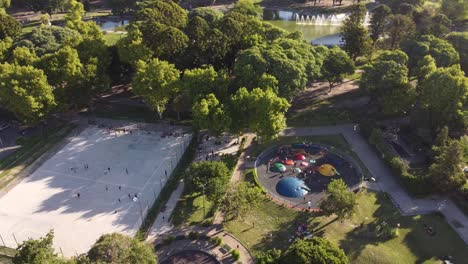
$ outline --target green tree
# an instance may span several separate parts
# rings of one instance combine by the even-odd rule
[[[281,259],[282,252],[280,249],[272,248],[274,249],[269,249],[265,251],[259,253],[256,257],[256,263],[261,264],[279,264]]]
[[[433,156],[435,156],[439,155],[443,152],[450,142],[449,134],[449,130],[447,126],[445,126],[439,131],[434,141],[434,145],[432,147]]]
[[[209,94],[197,102],[196,101],[192,108],[193,122],[194,128],[198,130],[207,129],[215,135],[219,135],[223,132],[227,131],[231,123],[231,119],[222,103],[221,105],[214,94]]]
[[[463,185],[466,181],[465,175],[463,171],[464,159],[463,157],[464,151],[462,144],[457,140],[452,140],[447,146],[443,148],[440,154],[435,158],[435,162],[429,167],[429,176],[434,188],[440,191],[449,191],[457,189]]]
[[[315,237],[309,240],[298,240],[289,246],[282,256],[280,263],[287,264],[293,263],[296,264],[323,263],[332,264],[347,264],[348,260],[344,252],[339,248],[338,248],[323,238]]]
[[[468,47],[468,32],[452,32],[446,37],[447,41],[451,43],[455,50],[459,53],[460,61],[461,68],[466,72],[464,73],[468,73],[468,49],[465,47]]]
[[[431,34],[437,37],[442,37],[449,33],[452,25],[452,21],[446,16],[444,14],[440,14],[435,16],[432,18],[432,23],[430,31],[431,31]]]
[[[11,2],[11,0],[0,0],[0,14],[2,9],[3,9],[3,11],[10,6]]]
[[[221,162],[207,161],[203,161],[197,162],[191,164],[186,175],[188,184],[193,192],[197,192],[201,194],[204,191],[207,199],[215,203],[219,203],[223,197],[226,192],[227,187],[230,180],[231,174],[225,163]]]
[[[79,58],[77,50],[68,46],[65,46],[54,53],[43,56],[38,63],[38,67],[44,71],[47,77],[49,84],[54,87],[54,94],[61,103],[74,103],[73,93],[73,89],[79,89],[76,84],[83,76],[82,68],[83,66]]]
[[[444,14],[449,18],[454,21],[462,21],[466,16],[468,11],[467,9],[466,2],[463,0],[442,0],[441,5],[441,10],[443,14]]]
[[[458,52],[454,48],[448,41],[438,38],[431,35],[425,35],[420,38],[421,41],[429,44],[430,50],[429,48],[429,53],[436,61],[437,67],[448,67],[458,63],[460,58]]]
[[[379,5],[372,11],[372,15],[370,21],[370,36],[374,43],[381,37],[382,37],[388,26],[389,25],[392,13],[391,9],[388,6],[384,5]]]
[[[243,216],[251,209],[257,206],[263,197],[261,189],[253,184],[246,182],[242,182],[233,185],[229,187],[221,205],[221,211],[223,212],[224,216],[227,221],[236,219]]]
[[[205,68],[197,68],[189,70],[184,71],[184,73],[180,83],[181,90],[187,93],[192,102],[198,101],[201,98],[211,93],[218,95],[216,92],[217,86],[218,75],[212,66]]]
[[[92,263],[132,263],[153,264],[157,264],[157,258],[155,253],[151,244],[146,243],[125,235],[117,233],[113,233],[107,234],[101,236],[92,247],[87,254],[87,256]]]
[[[142,21],[138,29],[142,32],[143,42],[146,46],[150,48],[156,57],[158,57],[173,61],[178,57],[178,55],[182,54],[188,46],[189,39],[185,33],[179,29],[175,27],[165,25],[160,23],[153,20],[147,21]]]
[[[123,16],[121,15],[132,13],[135,11],[137,1],[135,0],[110,0],[109,3],[111,7],[112,11],[113,14]]]
[[[136,67],[136,72],[132,82],[132,86],[136,95],[141,96],[149,107],[157,112],[160,118],[162,118],[162,114],[166,107],[167,102],[177,89],[175,83],[179,78],[179,72],[175,67],[175,66],[165,61],[161,61],[157,59],[152,59],[147,63],[143,61],[138,61]]]
[[[417,67],[418,63],[422,60],[425,55],[431,55],[435,59],[437,67],[448,67],[458,63],[460,58],[457,52],[453,46],[447,41],[442,39],[437,38],[431,35],[422,35],[419,39],[415,40],[409,40],[402,43],[402,48],[405,52],[410,58],[409,62],[409,66],[412,72]]]
[[[55,105],[54,97],[50,86],[48,85],[46,77],[42,71],[34,68],[31,66],[21,66],[6,64],[0,64],[0,101],[3,107],[14,113],[18,119],[28,124],[36,124],[46,118],[47,114]]]
[[[135,18],[143,24],[147,22],[153,22],[180,29],[183,29],[187,24],[188,12],[180,6],[174,1],[148,0],[146,1],[142,1],[137,3],[139,9],[137,13]]]
[[[101,31],[99,26],[93,21],[87,21],[89,22],[82,21],[82,18],[85,13],[84,5],[76,0],[68,0],[65,6],[68,12],[65,17],[66,27],[75,30],[81,34],[83,38],[98,39],[102,39],[103,37],[102,31]]]
[[[423,58],[418,64],[418,65],[415,71],[415,75],[417,78],[418,82],[420,82],[424,81],[428,77],[430,73],[434,72],[437,68],[436,63],[433,57],[429,55],[427,55],[423,57]]]
[[[197,16],[204,19],[205,21],[211,25],[216,22],[223,17],[223,13],[219,11],[209,7],[197,7],[199,8],[192,9],[188,15],[190,20],[193,17]]]
[[[279,97],[270,89],[262,90],[264,89],[256,88],[249,92],[246,88],[240,88],[231,99],[232,126],[231,130],[234,132],[238,132],[243,128],[247,128],[261,136],[268,138],[275,137],[282,130],[286,127],[286,123],[285,114],[290,105],[286,99]]]
[[[136,67],[136,63],[141,60],[145,61],[149,59],[153,56],[152,50],[146,46],[143,42],[143,38],[142,33],[136,26],[131,25],[129,29],[128,28],[128,33],[126,37],[120,39],[117,43],[118,52],[120,60],[133,66]]]
[[[326,198],[320,202],[319,206],[323,213],[328,216],[335,214],[339,220],[350,218],[354,212],[357,204],[357,196],[352,191],[347,189],[345,182],[341,179],[337,179],[339,180],[334,180],[328,185],[326,193]]]
[[[8,37],[3,40],[0,40],[0,61],[4,61],[7,56],[9,51],[13,44],[13,40],[12,39]]]
[[[255,4],[254,0],[238,0],[234,6],[232,10],[233,12],[237,12],[261,18],[262,14],[263,14],[263,10],[261,6]]]
[[[14,264],[22,264],[26,263],[31,264],[41,264],[43,263],[60,264],[70,263],[64,259],[60,258],[54,251],[53,244],[54,233],[52,230],[47,233],[45,237],[40,238],[36,240],[32,239],[29,239],[23,242],[18,246],[16,255],[14,256],[13,261]]]
[[[397,50],[395,51],[388,51],[381,54],[376,61],[371,64],[364,67],[364,71],[361,77],[360,88],[366,89],[371,93],[372,97],[379,106],[385,115],[389,115],[405,113],[411,108],[415,101],[416,97],[416,91],[408,82],[408,70],[404,63],[409,59],[403,52]]]
[[[39,26],[41,27],[34,28],[31,33],[26,34],[22,35],[16,44],[16,46],[21,46],[26,47],[35,51],[38,56],[42,56],[46,54],[53,53],[65,46],[75,47],[81,42],[82,38],[79,33],[74,30],[68,28],[64,28],[55,26]]]
[[[367,55],[371,51],[371,47],[372,41],[366,28],[363,24],[365,14],[366,10],[360,5],[355,5],[353,8],[351,13],[345,21],[342,28],[341,37],[344,44],[344,50],[348,53],[350,57],[354,60],[359,56]]]
[[[401,42],[405,40],[409,39],[414,36],[416,27],[412,19],[406,16],[402,15],[396,15],[392,17],[392,18],[389,24],[387,32],[388,36],[389,36],[390,46],[393,49],[398,48]]]
[[[419,118],[423,126],[431,128],[435,131],[443,126],[447,126],[451,129],[464,127],[464,116],[466,113],[467,100],[466,95],[468,91],[468,78],[466,78],[458,65],[455,65],[449,68],[439,68],[429,74],[425,80],[417,85],[420,95],[419,107],[421,111]]]
[[[21,24],[15,19],[11,16],[7,14],[2,14],[0,11],[0,40],[3,40],[8,37],[14,39],[20,35],[21,33]]]
[[[322,76],[329,82],[329,91],[331,92],[333,86],[337,83],[342,82],[345,76],[354,73],[355,69],[354,63],[349,57],[346,52],[337,47],[334,47],[329,51],[327,56],[323,62],[322,72]]]
[[[16,47],[12,52],[12,63],[16,65],[23,66],[35,65],[35,64],[39,59],[39,58],[35,53],[35,52],[25,47]]]

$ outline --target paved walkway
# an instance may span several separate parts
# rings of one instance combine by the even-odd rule
[[[166,204],[165,211],[159,213],[149,232],[148,236],[146,240],[155,244],[162,243],[164,238],[169,235],[177,236],[180,235],[188,235],[192,230],[209,236],[218,236],[222,238],[224,244],[228,245],[232,249],[238,249],[240,253],[240,257],[239,261],[244,264],[251,264],[255,263],[252,256],[245,246],[236,238],[230,234],[222,230],[222,225],[223,219],[222,214],[218,212],[212,226],[207,228],[199,226],[180,228],[176,228],[168,221],[178,202],[184,190],[184,183],[182,180],[174,191]],[[232,177],[230,182],[236,182],[242,179],[244,164],[247,162],[245,158],[246,152],[244,151],[238,160]],[[220,251],[218,246],[211,250],[225,263],[230,263],[230,253],[226,252]],[[249,147],[254,136],[253,134],[245,134],[246,139],[245,148]]]
[[[443,214],[447,221],[468,245],[468,217],[447,197],[439,195],[435,195],[425,198],[414,198],[409,195],[398,182],[384,162],[380,159],[372,148],[362,136],[353,129],[353,125],[348,125],[327,126],[319,127],[305,127],[287,128],[280,134],[283,136],[304,136],[319,135],[342,134],[355,152],[371,173],[377,180],[376,184],[369,185],[373,189],[380,190],[389,193],[395,205],[403,215],[410,215],[425,214],[433,212],[439,212]]]
[[[183,192],[184,188],[184,182],[181,180],[176,189],[174,190],[166,204],[165,210],[159,213],[148,234],[147,241],[151,241],[155,240],[157,236],[165,233],[171,230],[173,227],[169,220],[171,215],[175,208],[179,199]]]

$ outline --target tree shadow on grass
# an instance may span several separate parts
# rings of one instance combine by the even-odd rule
[[[373,221],[364,221],[350,231],[346,233],[345,238],[339,242],[339,246],[345,251],[346,255],[353,257],[360,256],[363,250],[369,245],[377,245],[388,241],[394,238],[395,228],[399,222],[400,215],[393,206],[386,193],[376,193],[377,198],[376,203],[379,207],[372,213]]]
[[[308,214],[304,213],[300,212],[302,213],[297,214],[292,221],[285,222],[280,224],[276,229],[277,230],[273,230],[268,234],[264,235],[260,243],[251,247],[256,251],[264,251],[268,249],[278,248],[277,249],[285,250],[292,242],[293,237],[296,237],[295,233],[298,226],[302,224],[307,224]],[[275,206],[281,206],[280,204]]]
[[[468,257],[468,247],[459,236],[447,222],[443,215],[439,213],[435,213],[426,215],[402,217],[401,222],[402,228],[407,228],[411,230],[405,237],[403,241],[410,249],[417,258],[416,263],[422,263],[430,259],[434,259],[444,258],[450,255],[452,263],[464,263]]]
[[[190,191],[186,191],[179,200],[177,205],[173,213],[171,221],[175,226],[190,225],[196,225],[200,224],[205,220],[210,218],[214,216],[215,210],[214,206],[211,206],[210,202],[206,201],[206,216],[199,221],[195,221],[191,219],[199,210],[203,210],[201,204],[200,206],[195,203],[195,200],[202,197],[202,195],[198,193],[190,193]]]

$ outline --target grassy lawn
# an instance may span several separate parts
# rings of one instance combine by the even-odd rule
[[[358,207],[356,213],[351,219],[340,222],[331,217],[317,217],[311,216],[308,220],[310,229],[314,231],[314,235],[322,235],[335,244],[343,248],[352,263],[437,263],[436,256],[449,255],[454,256],[454,263],[462,263],[464,259],[468,258],[468,248],[451,227],[447,224],[442,216],[435,214],[420,216],[401,216],[384,193],[364,192],[358,195]],[[251,250],[254,255],[273,247],[284,249],[289,245],[288,239],[294,234],[295,222],[306,222],[307,216],[302,213],[296,212],[280,206],[268,200],[263,200],[259,207],[247,213],[243,219],[229,222],[225,225],[225,229],[233,234],[238,238]],[[395,227],[399,222],[400,226],[398,237],[391,239],[383,239],[375,238],[366,231],[369,226],[380,224],[383,220]],[[436,233],[433,237],[425,232],[424,224],[433,227]]]
[[[43,154],[70,133],[76,126],[72,124],[62,124],[57,127],[46,130],[45,135],[39,134],[23,140],[22,147],[10,155],[0,160],[0,189],[7,185],[10,182],[24,169],[31,164]]]
[[[4,247],[0,246],[0,263],[3,264],[11,264],[13,263],[12,258],[16,253],[16,250],[14,249]]]
[[[205,198],[205,214],[204,216],[203,203],[203,198],[202,194],[198,193],[190,193],[186,187],[184,194],[179,200],[173,214],[171,218],[172,223],[176,226],[193,225],[197,225],[201,224],[206,220],[211,221],[214,215],[214,211],[213,204]]]
[[[125,34],[115,33],[106,32],[103,36],[103,37],[105,41],[107,46],[112,46],[116,44],[120,38],[126,37],[125,36]]]
[[[345,100],[348,101],[359,98],[364,95],[364,91],[357,90],[322,100],[310,102],[310,105],[305,109],[298,112],[287,112],[287,126],[314,126],[333,125],[352,122],[359,114],[359,109],[341,108],[336,108],[335,104]],[[358,78],[359,73],[356,73],[352,78]]]

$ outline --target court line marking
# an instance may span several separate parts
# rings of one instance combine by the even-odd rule
[[[119,186],[141,190],[141,187],[130,186],[128,185],[109,182],[99,180],[95,180],[82,177],[78,176],[74,176],[69,174],[58,172],[52,171],[50,170],[40,169],[36,171],[38,172],[40,171],[47,172],[62,175],[72,178],[75,178],[89,181],[98,183],[105,184],[113,186]]]

